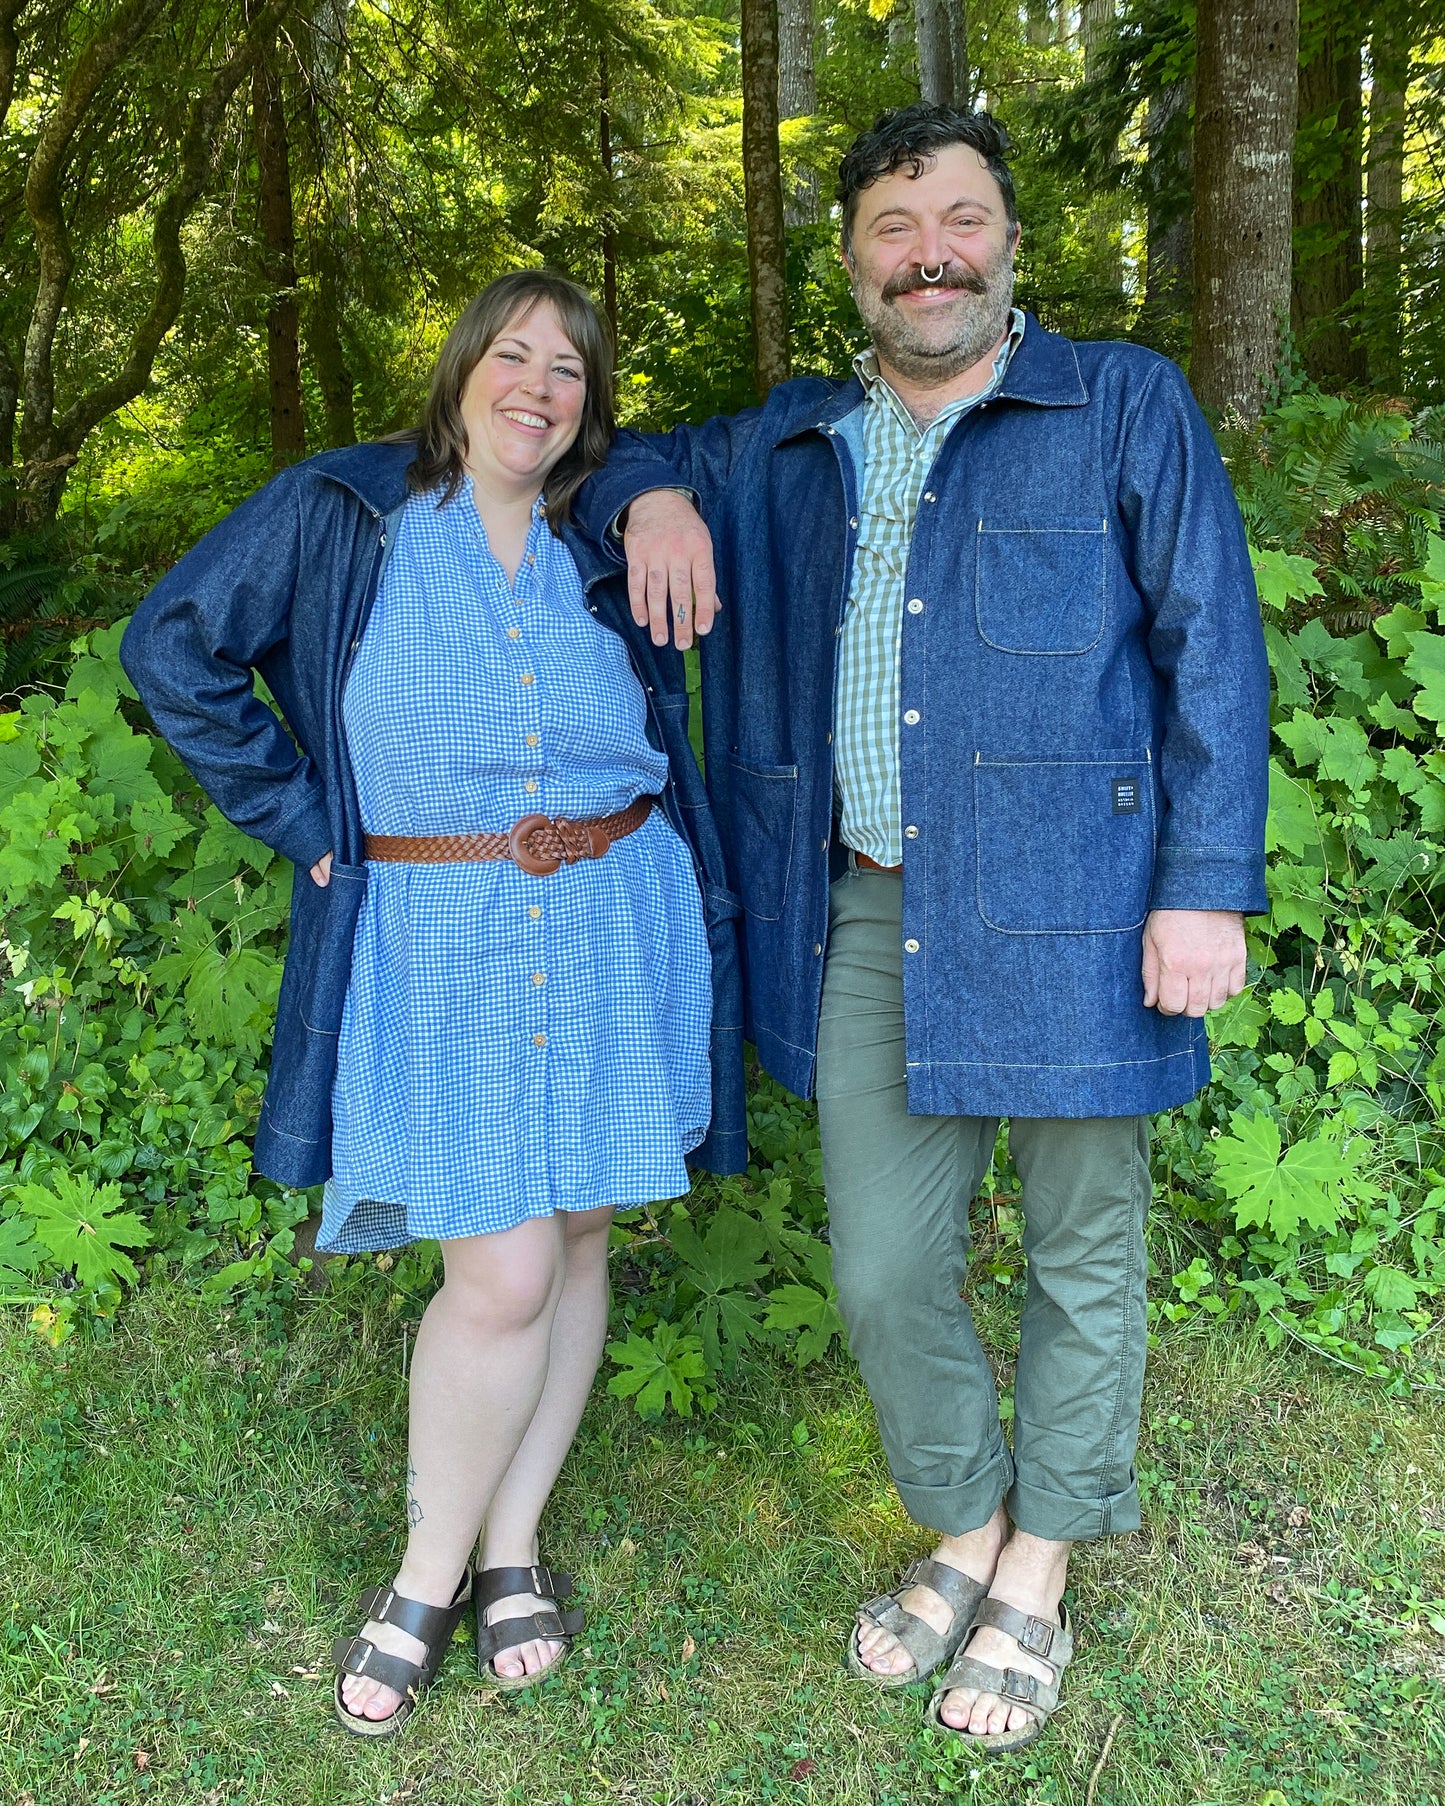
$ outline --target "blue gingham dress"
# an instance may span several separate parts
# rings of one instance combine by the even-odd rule
[[[536,877],[505,861],[428,865],[369,861],[333,1091],[333,1177],[326,1187],[319,1247],[347,1253],[498,1231],[552,1211],[655,1202],[688,1189],[684,1155],[703,1139],[710,1113],[710,965],[692,856],[660,809],[603,856]],[[646,702],[622,641],[591,616],[574,562],[537,507],[514,591],[490,551],[467,486],[441,507],[438,492],[411,498],[344,695],[343,716],[366,831],[411,836],[508,829],[529,812],[579,819],[609,814],[664,788],[667,761],[645,738]]]

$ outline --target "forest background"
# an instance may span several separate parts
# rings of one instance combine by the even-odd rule
[[[1049,327],[1081,337],[1128,337],[1180,359],[1217,428],[1249,525],[1274,676],[1269,916],[1250,921],[1251,990],[1211,1021],[1216,1083],[1157,1125],[1152,1329],[1166,1351],[1214,1324],[1303,1363],[1306,1388],[1419,1404],[1445,1387],[1445,951],[1438,912],[1445,831],[1445,432],[1445,37],[1427,0],[969,0],[203,0],[0,0],[0,1300],[55,1359],[99,1358],[150,1294],[190,1300],[265,1346],[301,1332],[313,1200],[255,1178],[248,1159],[284,945],[290,870],[221,820],[149,727],[115,660],[120,627],[144,589],[230,507],[290,460],[409,424],[443,335],[466,299],[501,270],[546,261],[590,286],[617,328],[621,418],[652,427],[742,407],[787,373],[844,371],[861,335],[837,256],[832,190],[840,150],[883,109],[924,96],[988,108],[1011,129],[1024,229],[1018,296]],[[842,1367],[812,1112],[754,1075],[749,1174],[618,1226],[609,1389],[644,1421],[711,1414],[723,1385],[785,1389],[780,1362],[829,1376]],[[437,1275],[434,1245],[327,1268],[330,1304],[408,1330]],[[1021,1290],[1020,1226],[1005,1133],[981,1199],[971,1295],[984,1323]],[[1430,1558],[1390,1594],[1396,1640],[1445,1636],[1439,1513]],[[1195,1428],[1175,1410],[1140,1460],[1155,1500],[1173,1500],[1166,1452]],[[85,1421],[64,1409],[51,1439],[86,1450]]]

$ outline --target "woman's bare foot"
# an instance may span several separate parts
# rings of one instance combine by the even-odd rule
[[[1008,1534],[1008,1520],[1001,1504],[986,1525],[957,1537],[945,1536],[933,1552],[933,1559],[961,1571],[980,1582],[990,1583]],[[876,1673],[888,1675],[905,1674],[913,1665],[912,1657],[891,1633],[860,1617],[858,1647],[860,1659]],[[933,1589],[916,1584],[898,1595],[900,1604],[940,1634],[946,1633],[952,1620],[952,1609]]]
[[[395,1689],[361,1675],[345,1675],[342,1679],[342,1699],[346,1710],[356,1716],[376,1722],[390,1717],[401,1704],[404,1696]],[[391,1624],[368,1620],[359,1633],[360,1637],[383,1652],[420,1665],[427,1660],[427,1647],[419,1640]],[[455,1594],[455,1587],[446,1590],[444,1597],[439,1596],[436,1587],[423,1581],[413,1581],[403,1573],[398,1574],[392,1585],[399,1596],[426,1604],[450,1606]]]
[[[1001,1551],[989,1595],[1048,1623],[1058,1623],[1059,1606],[1065,1589],[1071,1543],[1045,1540],[1016,1530]],[[1031,1714],[989,1692],[957,1686],[940,1701],[939,1714],[945,1725],[979,1735],[1021,1730],[1032,1722]],[[1014,1637],[986,1625],[966,1644],[968,1654],[1001,1670],[1014,1669],[1033,1674],[1046,1683],[1054,1681],[1055,1672],[1048,1664],[1024,1651]]]
[[[499,1676],[513,1678],[539,1673],[549,1667],[559,1658],[566,1646],[562,1641],[538,1639],[501,1651],[493,1659],[491,1665]],[[485,1621],[490,1625],[515,1617],[530,1617],[539,1612],[558,1612],[560,1608],[555,1601],[530,1594],[516,1594],[503,1597],[485,1610]]]

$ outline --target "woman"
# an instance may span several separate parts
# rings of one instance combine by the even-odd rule
[[[533,1685],[553,1669],[581,1625],[568,1576],[539,1564],[538,1521],[579,1423],[606,1336],[608,1227],[614,1209],[684,1192],[687,1154],[728,1171],[741,1163],[741,1085],[736,1034],[709,1026],[738,1022],[731,902],[688,739],[682,660],[632,625],[619,568],[567,526],[572,496],[604,459],[613,434],[610,344],[586,293],[558,276],[529,270],[498,279],[466,308],[443,348],[416,437],[322,456],[283,474],[215,530],[151,593],[126,634],[122,657],[153,717],[225,813],[297,863],[292,935],[256,1155],[259,1170],[296,1185],[327,1180],[319,1248],[353,1253],[440,1238],[445,1280],[423,1316],[411,1369],[406,1551],[393,1581],[362,1596],[359,1634],[336,1644],[335,1713],[349,1731],[377,1738],[402,1728],[469,1605],[476,1606],[481,1673],[505,1691]],[[252,671],[262,673],[303,753],[253,692]]]

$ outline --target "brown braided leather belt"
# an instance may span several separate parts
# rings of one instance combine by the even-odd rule
[[[562,864],[603,857],[612,843],[636,831],[647,819],[657,798],[644,795],[623,810],[601,818],[577,822],[536,813],[522,817],[510,831],[421,837],[365,835],[364,858],[383,862],[436,863],[509,859],[529,874],[543,876],[555,872]]]

